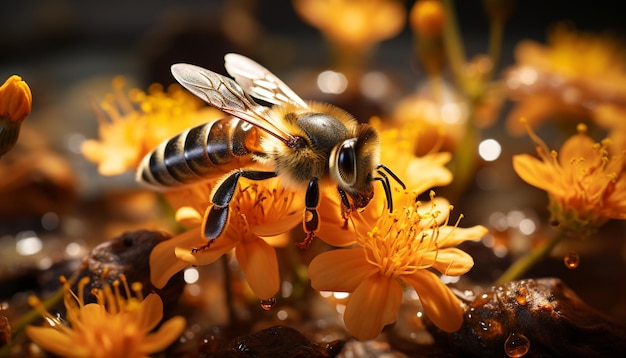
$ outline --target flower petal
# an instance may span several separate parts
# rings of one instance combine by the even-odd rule
[[[325,252],[315,257],[311,262],[309,266],[309,276],[311,280],[311,286],[318,291],[335,291],[350,292],[354,291],[363,280],[367,277],[375,274],[378,269],[367,262],[363,248],[357,247],[358,248],[340,249]]]
[[[140,349],[141,353],[147,355],[162,351],[175,341],[183,332],[186,326],[186,320],[180,316],[176,316],[163,323],[158,330],[146,336],[144,340],[142,341]]]
[[[395,321],[397,317],[402,298],[402,289],[399,283],[395,280],[379,274],[375,274],[365,278],[349,297],[344,314],[344,320],[346,327],[350,333],[360,340],[367,340],[376,338],[385,326]]]
[[[562,167],[570,165],[570,161],[573,159],[583,158],[587,166],[597,165],[601,160],[601,156],[599,156],[594,148],[595,142],[584,133],[580,133],[567,139],[560,149],[559,152],[559,161]]]
[[[402,279],[413,287],[416,291],[424,308],[425,313],[430,320],[438,327],[447,332],[453,332],[459,329],[463,321],[463,310],[458,299],[446,285],[442,283],[438,276],[431,272],[423,270],[419,270],[415,274],[403,276]]]
[[[436,254],[436,260],[432,267],[443,274],[450,276],[459,276],[468,272],[474,266],[474,261],[471,255],[457,248],[438,249],[438,252],[429,252],[425,254],[427,260],[435,259]]]
[[[252,290],[259,299],[266,300],[272,298],[280,288],[280,282],[277,257],[274,248],[260,238],[257,240],[243,241],[236,247],[235,252],[237,259],[249,285]]]
[[[179,245],[184,245],[189,241],[196,243],[200,235],[199,230],[195,229],[186,232],[164,241],[156,245],[150,254],[150,276],[153,285],[158,288],[163,288],[172,276],[189,265],[189,263],[181,260],[175,255],[175,248]]]
[[[197,251],[198,249],[203,247],[208,241],[201,239],[200,233],[196,229],[196,233],[200,239],[200,241],[191,241],[175,247],[174,252],[177,258],[189,264],[198,266],[211,264],[230,251],[239,243],[231,239],[226,235],[215,240],[210,247]]]
[[[92,352],[87,348],[78,344],[73,336],[67,335],[56,329],[51,327],[45,327],[27,326],[25,330],[29,338],[39,345],[45,350],[56,354],[62,356],[83,357],[87,358],[92,356]]]
[[[556,195],[561,196],[565,194],[564,187],[560,180],[560,176],[555,173],[554,167],[547,163],[541,161],[532,156],[524,154],[513,156],[513,167],[518,176],[526,182],[531,185]]]
[[[160,296],[154,293],[151,293],[142,301],[138,312],[137,323],[138,327],[144,334],[149,332],[156,327],[163,317],[163,304]]]
[[[481,225],[477,225],[469,228],[463,228],[452,226],[444,226],[439,228],[439,236],[437,240],[437,243],[440,248],[453,247],[463,242],[479,240],[487,234],[488,230],[487,228]]]
[[[202,222],[203,216],[196,210],[192,207],[188,206],[183,206],[178,209],[175,214],[175,221],[182,225],[189,227],[200,226]]]
[[[276,236],[281,234],[287,232],[296,226],[302,219],[302,212],[303,211],[299,210],[291,214],[280,217],[280,221],[278,222],[275,220],[269,220],[265,223],[260,225],[256,225],[251,228],[251,231],[256,235],[261,237],[270,236]]]

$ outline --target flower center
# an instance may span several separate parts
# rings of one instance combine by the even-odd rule
[[[272,184],[266,181],[262,183],[251,183],[241,187],[233,202],[233,207],[235,215],[231,224],[235,227],[232,229],[240,231],[238,236],[244,239],[251,237],[256,239],[256,235],[252,232],[251,228],[255,227],[271,225],[280,225],[287,217],[292,216],[301,210],[295,200],[296,196],[294,192]]]
[[[383,275],[394,278],[404,275],[409,275],[420,269],[431,267],[435,262],[438,250],[437,241],[439,233],[439,226],[437,219],[440,213],[433,204],[428,211],[422,210],[420,201],[412,205],[404,207],[391,213],[385,213],[381,216],[376,225],[365,237],[359,237],[357,241],[364,249],[367,261],[378,268]],[[433,251],[436,255],[425,255]]]

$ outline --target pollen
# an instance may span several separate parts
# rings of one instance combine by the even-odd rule
[[[412,205],[404,207],[391,213],[384,213],[377,225],[365,236],[360,237],[357,242],[364,248],[367,261],[378,268],[383,275],[392,278],[397,278],[404,275],[410,275],[418,270],[431,267],[435,262],[437,255],[426,255],[429,253],[438,250],[437,241],[439,234],[439,225],[437,219],[440,213],[433,205],[425,210],[420,202],[416,202]]]
[[[297,212],[296,205],[294,205],[295,193],[282,187],[278,187],[273,185],[264,185],[257,183],[251,183],[241,189],[235,200],[235,205],[238,211],[245,214],[247,222],[253,226],[263,225],[269,222],[275,222],[277,218],[283,218],[292,215]]]

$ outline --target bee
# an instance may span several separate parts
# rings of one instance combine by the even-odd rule
[[[341,200],[342,213],[346,222],[351,210],[365,207],[373,197],[373,181],[383,182],[388,209],[392,211],[391,188],[388,174],[404,188],[402,181],[385,166],[379,163],[380,149],[378,133],[371,125],[358,123],[350,114],[330,104],[304,101],[274,74],[249,58],[233,53],[225,55],[225,68],[233,79],[191,64],[173,64],[171,73],[182,86],[214,107],[226,113],[227,117],[191,128],[163,142],[144,157],[137,171],[137,181],[158,189],[170,188],[221,177],[212,193],[212,205],[205,215],[202,232],[208,243],[194,251],[206,249],[222,234],[229,218],[229,204],[235,192],[239,179],[263,180],[279,176],[282,185],[297,190],[305,190],[303,224],[306,237],[300,246],[308,246],[319,226],[318,206],[320,194],[320,185],[335,185]],[[252,97],[270,103],[271,107],[258,104]]]

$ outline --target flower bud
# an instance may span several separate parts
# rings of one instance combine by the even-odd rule
[[[31,112],[32,96],[29,86],[18,75],[11,75],[0,88],[0,157],[6,153],[14,146],[17,141],[21,123]]]
[[[421,37],[436,37],[440,36],[443,30],[445,22],[445,11],[443,6],[439,0],[417,0],[410,12],[410,23],[413,30]]]
[[[31,91],[26,82],[16,75],[11,75],[0,88],[0,118],[7,119],[12,122],[20,122],[30,114],[32,103],[32,96]]]

